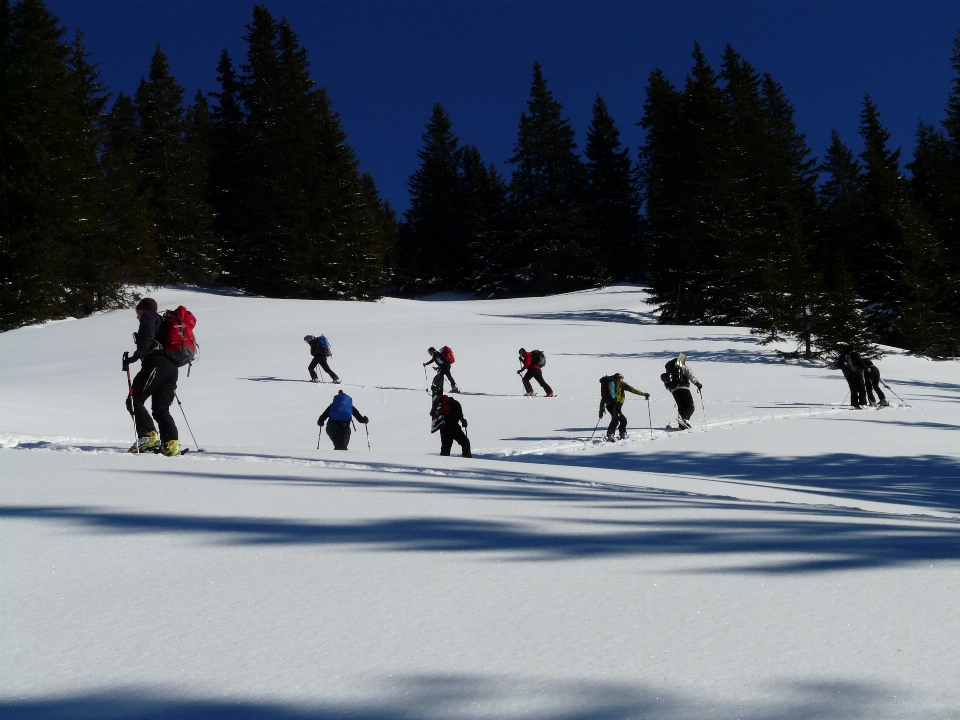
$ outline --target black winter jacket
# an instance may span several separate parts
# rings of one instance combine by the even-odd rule
[[[142,310],[138,331],[135,333],[137,348],[133,355],[129,358],[131,362],[148,356],[163,353],[158,337],[163,320],[159,314],[150,310]]]

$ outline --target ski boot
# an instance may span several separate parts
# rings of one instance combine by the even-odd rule
[[[146,436],[138,438],[137,443],[130,447],[128,452],[133,453],[144,452],[153,450],[158,447],[160,440],[158,433],[156,431],[152,431]]]
[[[607,442],[608,442],[612,443],[616,441],[616,439],[612,433],[606,435],[605,440]]]
[[[878,404],[878,408],[889,407],[889,402],[885,399],[881,399]]]
[[[678,417],[679,428],[683,430],[687,429],[691,429],[692,427],[691,423],[687,420],[681,417]]]
[[[162,454],[166,456],[175,456],[180,454],[180,449],[178,440],[170,440],[166,442],[161,451]]]
[[[626,431],[621,431],[619,435],[619,439],[622,440],[626,440],[628,436]]]
[[[556,397],[556,395],[553,391],[546,393],[546,397]]]
[[[531,391],[525,392],[524,395],[526,397],[532,397],[536,396],[536,392],[532,390]]]
[[[318,383],[320,382],[319,378],[313,378],[309,381],[312,383]]]
[[[452,385],[451,388],[450,392],[453,393],[459,394],[460,392],[459,387],[455,385]]]

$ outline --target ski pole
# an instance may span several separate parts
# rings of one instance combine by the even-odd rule
[[[849,394],[849,390],[845,395],[843,401],[841,402],[841,406],[846,404],[846,401]]]
[[[425,364],[423,368],[425,376],[425,381],[428,387],[426,391],[429,393],[430,391],[429,386],[430,388],[430,383]]]
[[[321,427],[321,429],[318,434],[318,438],[317,449],[318,451],[320,448],[320,444],[323,432]]]
[[[365,429],[367,438],[368,450],[369,451],[371,450],[368,425],[369,424],[365,423]]]
[[[649,394],[646,398],[648,406],[648,418],[651,436],[653,439],[652,421],[652,417],[650,407]]]
[[[123,358],[123,368],[126,372],[128,381],[128,394],[127,407],[133,421],[135,430],[135,441],[136,453],[140,454],[139,434],[137,429],[133,403],[133,397],[132,382],[129,367],[128,353],[124,351]]]
[[[177,402],[189,430],[195,446],[196,448],[196,452],[204,452],[204,450],[200,448],[192,431],[192,429],[186,416],[181,402],[176,392],[175,393],[175,398]]]
[[[703,401],[702,392],[700,388],[698,388],[698,395],[700,396],[701,402],[701,406],[704,418],[704,426],[706,426],[705,411],[705,409]]]
[[[892,388],[884,382],[882,382],[883,386],[888,390],[903,403],[908,407],[910,407],[896,392],[892,390]]]
[[[598,419],[597,423],[590,437],[591,441],[592,440],[595,434],[595,433],[599,426],[599,425],[602,418]]]

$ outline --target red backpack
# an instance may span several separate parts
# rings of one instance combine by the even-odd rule
[[[193,330],[196,324],[196,317],[182,305],[175,310],[165,310],[158,338],[167,357],[180,367],[190,364],[196,359],[198,346]]]
[[[455,358],[454,354],[452,350],[449,346],[443,346],[440,350],[441,355],[449,364],[453,364],[455,362]]]

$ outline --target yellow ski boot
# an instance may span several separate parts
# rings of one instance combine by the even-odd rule
[[[166,456],[176,456],[180,454],[180,448],[178,440],[168,440],[162,449],[162,454]]]
[[[160,442],[159,434],[155,431],[151,431],[148,435],[139,438],[136,444],[130,447],[128,452],[132,453],[145,452],[156,449]]]

